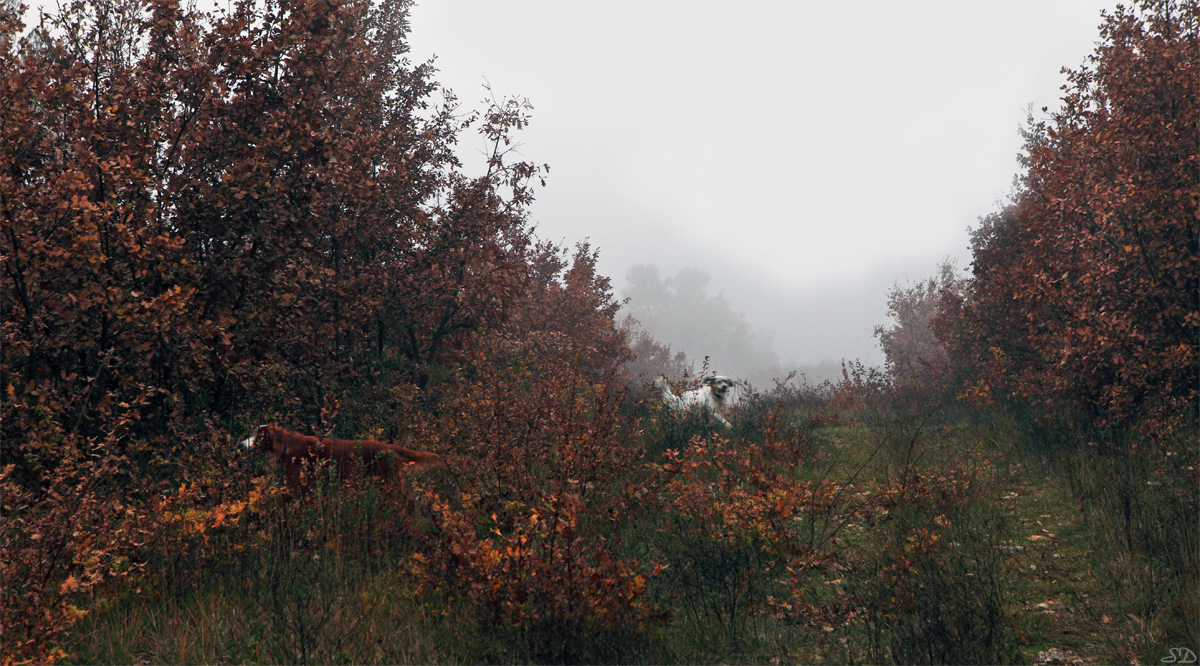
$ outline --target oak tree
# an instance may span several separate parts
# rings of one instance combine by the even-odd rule
[[[1028,134],[1026,168],[1011,206],[986,219],[974,238],[974,280],[965,298],[949,309],[941,326],[960,363],[982,385],[1055,409],[1077,409],[1106,426],[1122,427],[1140,422],[1152,426],[1195,405],[1198,378],[1197,343],[1200,325],[1196,294],[1200,292],[1196,173],[1200,165],[1197,71],[1200,59],[1200,2],[1145,2],[1138,11],[1121,7],[1103,18],[1100,44],[1085,66],[1069,72],[1062,108]]]

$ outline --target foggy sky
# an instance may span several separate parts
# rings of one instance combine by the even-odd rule
[[[780,358],[805,363],[847,357],[877,363],[883,360],[870,332],[886,320],[886,291],[893,282],[923,279],[947,256],[969,266],[967,228],[1010,192],[1026,105],[1057,107],[1064,66],[1077,68],[1094,49],[1101,10],[1115,3],[1096,1],[1011,0],[1001,3],[925,2],[630,2],[580,3],[543,0],[425,0],[412,9],[410,43],[414,62],[437,55],[438,81],[455,91],[465,108],[483,108],[485,78],[497,95],[527,97],[534,106],[532,126],[520,134],[522,156],[552,168],[532,210],[541,237],[570,244],[586,238],[601,251],[600,267],[620,294],[631,266],[654,263],[665,275],[691,265],[712,273],[711,289],[724,293],[752,324],[772,330]],[[484,142],[470,135],[462,143],[463,155],[476,160]]]

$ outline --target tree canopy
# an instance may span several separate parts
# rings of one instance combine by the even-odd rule
[[[2,420],[7,462],[13,441],[38,448],[65,435],[95,437],[130,431],[158,434],[214,417],[230,421],[286,413],[315,424],[334,412],[368,411],[396,382],[432,389],[440,379],[462,375],[487,340],[541,335],[570,327],[601,366],[621,355],[608,281],[594,273],[594,253],[582,246],[574,255],[533,237],[526,209],[543,168],[509,159],[510,135],[528,122],[530,106],[521,100],[494,100],[485,112],[467,112],[433,80],[433,65],[406,59],[407,0],[245,1],[207,15],[170,0],[76,0],[25,35],[17,10],[3,12],[0,135],[0,196],[3,258],[0,378],[7,396]],[[478,131],[494,149],[484,174],[466,175],[453,152],[463,131]]]
[[[1200,56],[1200,9],[1195,2],[1145,2],[1139,11],[1122,7],[1104,17],[1099,47],[1082,68],[1070,71],[1062,108],[1027,132],[1026,168],[1010,206],[985,219],[973,238],[973,281],[965,297],[950,305],[940,325],[960,367],[987,391],[1017,397],[1054,409],[1070,408],[1115,428],[1140,423],[1161,425],[1166,415],[1193,408],[1197,397],[1200,272],[1197,221],[1200,124],[1197,67]]]

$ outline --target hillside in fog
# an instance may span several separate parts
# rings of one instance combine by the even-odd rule
[[[783,380],[794,370],[798,380],[812,384],[841,377],[841,359],[815,363],[799,364],[794,359],[796,350],[777,351],[775,332],[767,328],[754,326],[724,292],[713,290],[711,273],[694,267],[685,267],[668,276],[661,275],[657,266],[652,265],[635,265],[626,276],[626,286],[620,293],[626,300],[621,316],[632,317],[632,327],[643,330],[675,352],[684,352],[697,374],[701,371],[707,356],[709,371],[745,380],[760,389],[772,386],[774,380]],[[792,316],[798,318],[805,313],[797,311]]]

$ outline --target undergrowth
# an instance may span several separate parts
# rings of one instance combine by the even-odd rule
[[[1183,431],[1140,450],[1032,445],[1013,414],[965,412],[942,397],[845,395],[828,385],[819,389],[784,388],[742,401],[730,431],[705,418],[679,418],[633,396],[612,407],[607,431],[581,415],[608,409],[604,391],[584,390],[576,431],[545,421],[493,420],[493,456],[518,455],[524,470],[512,480],[526,488],[517,496],[490,482],[488,467],[459,463],[457,471],[420,478],[410,505],[362,480],[296,500],[282,494],[269,466],[245,480],[246,504],[181,513],[173,566],[147,561],[147,573],[95,588],[63,646],[71,661],[92,663],[183,662],[316,663],[784,663],[1026,663],[1054,647],[1095,663],[1159,659],[1173,647],[1196,645],[1195,431]],[[538,453],[513,432],[555,431],[554,446]],[[580,467],[547,465],[543,454],[588,462]]]

